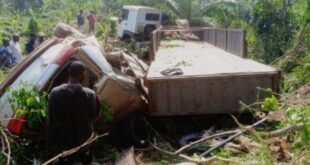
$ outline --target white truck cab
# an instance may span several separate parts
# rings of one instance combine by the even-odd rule
[[[167,15],[160,10],[155,8],[148,7],[142,6],[124,6],[121,10],[119,15],[120,23],[117,34],[118,37],[124,40],[128,39],[133,38],[137,40],[142,40],[149,36],[149,34],[167,20]]]

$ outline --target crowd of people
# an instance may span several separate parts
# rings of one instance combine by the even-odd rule
[[[19,41],[20,43],[20,36],[17,34],[13,34],[10,39],[8,38],[3,38],[2,41],[2,45],[0,48],[0,68],[2,69],[11,68],[21,61],[22,59],[22,51]],[[30,53],[38,46],[44,42],[44,34],[42,33],[37,34],[39,35],[31,34],[30,33],[29,38],[25,45],[25,54],[29,54]]]
[[[22,51],[19,41],[20,43],[20,37],[18,34],[14,34],[9,38],[3,38],[2,40],[2,44],[0,48],[0,68],[3,69],[7,68],[11,68],[21,61],[22,59]],[[24,52],[26,55],[31,53],[34,49],[44,42],[44,34],[42,33],[36,34],[30,33],[28,39],[24,47]],[[88,33],[93,35],[95,31],[95,27],[97,20],[96,16],[94,11],[90,11],[89,15],[87,17],[89,29],[88,27]],[[80,11],[76,18],[79,30],[82,31],[84,30],[85,18],[83,11],[84,10],[80,10]]]
[[[10,68],[14,66],[16,63],[20,62],[21,58],[21,49],[19,43],[20,38],[19,35],[15,34],[13,36],[12,34],[11,40],[7,38],[5,38],[2,40],[2,44],[3,44],[0,48],[0,66],[2,69],[6,68]]]
[[[69,81],[65,84],[56,87],[51,91],[48,102],[48,125],[50,144],[49,148],[52,154],[56,154],[65,150],[70,149],[81,144],[93,136],[93,125],[95,120],[98,116],[100,111],[100,104],[94,91],[88,88],[83,87],[82,83],[85,69],[85,65],[77,60],[71,63],[68,71],[69,75]],[[0,48],[0,69],[4,69],[11,68],[22,60],[22,53],[29,54],[34,51],[37,46],[41,45],[44,41],[44,34],[40,33],[38,34],[30,33],[24,47],[24,51],[22,51],[20,44],[20,37],[18,34],[14,34],[9,38],[3,38],[2,43],[3,44]],[[66,157],[60,157],[58,164],[71,164],[74,162],[79,161],[85,164],[90,164],[92,161],[92,149],[91,145],[87,145],[78,152]],[[95,31],[95,25],[97,21],[94,11],[91,11],[87,18],[89,26],[88,33],[92,35]],[[83,31],[84,19],[83,10],[81,10],[77,16],[77,22],[80,31]]]

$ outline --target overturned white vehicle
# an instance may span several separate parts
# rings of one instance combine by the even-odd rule
[[[82,61],[86,66],[86,70],[83,82],[84,86],[94,89],[97,93],[100,101],[109,104],[113,110],[113,115],[116,120],[120,119],[137,110],[144,104],[144,99],[135,85],[135,81],[130,77],[125,75],[120,72],[116,73],[115,72],[102,53],[100,45],[95,37],[86,37],[72,28],[63,24],[59,24],[56,28],[54,33],[55,37],[45,42],[19,64],[10,72],[5,80],[0,84],[0,113],[1,125],[8,128],[9,131],[17,135],[23,135],[26,131],[25,124],[28,117],[22,116],[17,116],[9,103],[9,99],[11,95],[10,91],[7,91],[7,88],[18,89],[23,82],[28,82],[38,87],[42,90],[48,92],[54,87],[67,82],[68,78],[68,65],[74,60]]]

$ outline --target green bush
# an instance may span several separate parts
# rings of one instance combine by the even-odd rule
[[[104,122],[109,123],[113,122],[114,118],[113,115],[113,111],[112,107],[108,104],[109,103],[103,102],[101,105],[100,111],[101,109],[101,117],[102,117]]]
[[[292,12],[291,11],[291,7],[287,5],[285,6],[285,1],[276,0],[272,1],[266,0],[261,0],[259,1],[255,1],[253,6],[252,15],[252,20],[250,24],[253,30],[254,34],[256,38],[255,42],[253,46],[261,51],[255,53],[265,62],[270,63],[278,57],[282,56],[291,46],[293,37],[295,33],[296,25],[294,21]]]
[[[9,99],[9,103],[10,103],[13,110],[16,114],[18,116],[26,115],[26,121],[29,125],[31,127],[35,127],[38,125],[42,125],[40,124],[45,123],[47,115],[47,93],[43,92],[37,87],[36,86],[29,83],[23,82],[22,82],[19,88],[20,89],[14,90],[10,89],[11,95]]]
[[[29,34],[33,34],[37,35],[41,30],[41,22],[37,19],[33,17],[33,18],[30,19],[28,23],[28,32]]]

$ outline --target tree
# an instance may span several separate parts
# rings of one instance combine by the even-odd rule
[[[275,0],[271,1],[267,0],[261,0],[259,1],[255,1],[253,7],[252,14],[252,18],[251,25],[254,35],[257,36],[255,46],[256,50],[261,49],[259,55],[265,62],[269,63],[278,57],[282,56],[287,49],[288,49],[291,44],[292,40],[296,27],[294,23],[294,19],[292,18],[291,7],[288,3],[290,1],[284,0]]]

